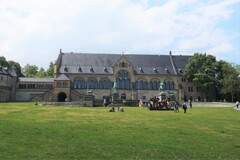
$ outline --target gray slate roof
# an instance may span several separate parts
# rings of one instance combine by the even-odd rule
[[[47,83],[45,82],[49,83],[54,82],[54,78],[33,78],[19,77],[19,81],[22,82],[38,82]]]
[[[123,55],[127,60],[133,65],[135,74],[175,74],[170,58],[170,55],[153,55],[131,54],[124,54],[126,55],[118,54],[102,54],[82,53],[61,53],[61,59],[59,73],[66,73],[89,74],[113,74],[113,64],[114,66]],[[180,68],[184,69],[184,67],[188,61],[191,56],[173,56],[173,63],[175,64],[176,68]]]

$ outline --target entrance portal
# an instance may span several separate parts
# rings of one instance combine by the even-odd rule
[[[58,102],[65,102],[66,97],[67,97],[65,93],[64,92],[60,92],[58,95]]]

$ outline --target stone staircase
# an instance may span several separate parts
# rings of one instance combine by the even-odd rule
[[[53,89],[51,89],[41,94],[34,97],[27,101],[32,102],[40,102],[53,101],[52,96],[53,98],[52,93],[53,95]]]

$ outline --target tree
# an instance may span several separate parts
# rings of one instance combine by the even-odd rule
[[[222,85],[223,85],[222,92],[223,93],[227,94],[230,93],[231,95],[231,99],[233,103],[234,99],[234,94],[238,92],[240,89],[240,80],[238,72],[236,68],[230,64],[226,64],[228,65],[224,65],[223,72],[224,76],[223,74]]]
[[[35,76],[35,77],[39,78],[43,78],[46,77],[46,73],[42,67],[40,69]]]
[[[215,84],[216,90],[216,97],[219,99],[226,99],[226,97],[225,93],[222,92],[223,88],[223,83],[224,75],[225,77],[226,73],[224,73],[224,68],[229,65],[229,63],[222,60],[221,60],[217,62],[215,68],[216,75],[215,73],[216,81],[216,86]]]
[[[9,64],[5,57],[1,56],[0,57],[0,66],[3,67],[9,67]]]
[[[50,62],[49,68],[48,68],[46,72],[48,78],[49,77],[54,77],[54,66],[53,62]]]
[[[188,79],[189,80],[193,81],[196,84],[201,87],[205,94],[206,93],[211,89],[215,87],[215,69],[216,59],[214,56],[210,55],[206,55],[206,53],[203,54],[199,53],[195,53],[193,57],[191,57],[188,64],[186,65],[185,70],[185,74]]]
[[[38,67],[35,65],[30,65],[29,64],[25,65],[25,67],[23,68],[23,72],[26,77],[35,77],[35,75],[36,75],[38,71]]]
[[[11,61],[8,61],[10,67],[13,67],[15,69],[17,76],[21,77],[24,75],[22,73],[20,64],[17,62],[13,61],[9,60]]]

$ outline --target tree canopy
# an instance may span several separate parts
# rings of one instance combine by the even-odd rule
[[[216,97],[220,99],[228,97],[231,95],[231,99],[233,102],[234,98],[234,94],[236,94],[240,89],[239,87],[240,85],[239,71],[240,69],[239,65],[233,66],[229,63],[221,60],[216,62],[216,58],[214,56],[200,53],[195,53],[194,55],[189,61],[185,68],[185,75],[188,79],[193,81],[195,83],[202,88],[203,92],[206,93],[210,90],[208,89],[214,89],[216,92]]]
[[[215,69],[216,59],[214,56],[210,55],[195,53],[193,57],[191,58],[190,58],[189,62],[186,66],[185,70],[185,74],[187,78],[195,83],[199,86],[205,91],[208,91],[215,83]]]
[[[9,64],[5,57],[1,56],[0,57],[0,66],[3,67],[9,67]]]
[[[27,77],[35,77],[38,72],[38,67],[36,65],[32,65],[28,64],[24,66],[23,70],[23,74]]]

